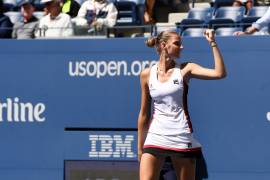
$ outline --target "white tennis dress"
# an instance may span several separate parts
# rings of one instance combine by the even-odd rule
[[[150,72],[149,83],[149,89],[152,100],[153,108],[153,113],[152,118],[148,132],[147,137],[144,144],[144,148],[153,148],[165,150],[171,150],[180,152],[195,151],[201,151],[201,146],[196,139],[193,138],[193,131],[191,122],[189,116],[187,106],[187,101],[188,85],[184,82],[181,74],[180,65],[176,63],[174,70],[169,79],[165,82],[159,82],[157,74],[157,65],[152,66]]]

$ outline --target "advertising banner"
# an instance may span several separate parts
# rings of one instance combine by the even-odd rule
[[[84,170],[91,167],[97,162],[96,172],[102,172],[102,161],[105,167],[114,169],[114,162],[119,163],[119,167],[131,167],[117,178],[122,179],[138,171],[137,154],[137,119],[140,108],[140,72],[145,68],[152,66],[159,58],[155,49],[147,48],[144,43],[145,39],[124,39],[117,39],[25,40],[0,40],[0,80],[1,84],[0,97],[0,179],[9,180],[22,179],[33,180],[58,180],[78,177],[77,172],[82,171],[85,178],[90,178],[89,173]],[[191,79],[189,86],[188,105],[194,129],[194,136],[199,140],[203,147],[205,178],[216,180],[237,180],[241,179],[250,180],[258,179],[265,180],[270,178],[269,164],[270,160],[270,146],[268,138],[270,134],[270,84],[269,37],[250,36],[248,37],[218,37],[217,42],[223,55],[228,74],[225,79],[209,81]],[[183,48],[179,62],[193,62],[209,68],[215,67],[211,48],[204,38],[183,38]],[[73,174],[67,173],[73,169],[77,171]],[[121,169],[115,169],[116,173],[121,173]],[[93,179],[102,177],[98,173]],[[110,172],[104,178],[109,180]]]

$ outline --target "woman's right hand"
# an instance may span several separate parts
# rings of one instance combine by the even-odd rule
[[[215,42],[215,34],[214,29],[206,29],[204,33],[205,38],[206,38],[209,43],[214,42]]]

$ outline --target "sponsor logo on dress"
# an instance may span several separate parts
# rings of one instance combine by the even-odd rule
[[[179,86],[179,82],[178,79],[177,79],[173,80],[174,85],[175,84],[178,84]]]

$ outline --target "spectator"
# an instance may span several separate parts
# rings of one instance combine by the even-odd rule
[[[249,27],[247,28],[246,29],[244,32],[240,31],[235,32],[234,35],[249,35],[254,33],[260,30],[264,27],[269,25],[270,21],[270,7],[269,7],[266,13],[259,19]]]
[[[93,31],[104,32],[106,26],[107,27],[112,27],[116,24],[117,16],[118,13],[116,8],[114,4],[105,0],[86,0],[82,5],[78,13],[77,19],[75,21],[76,25],[79,26],[87,26],[90,28],[89,32]]]
[[[30,39],[35,37],[35,32],[38,26],[38,20],[33,14],[34,10],[33,1],[29,0],[24,0],[20,2],[19,5],[21,8],[21,12],[23,19],[21,22],[16,22],[14,25],[12,34],[12,38],[21,39]]]
[[[72,26],[71,19],[69,15],[64,13],[61,13],[61,0],[41,0],[41,3],[45,3],[45,8],[48,10],[49,14],[41,18],[40,21],[39,25],[40,31],[35,35],[40,36],[52,38],[61,37],[67,37],[73,35],[73,31]]]
[[[76,17],[80,8],[80,4],[77,1],[73,0],[62,0],[63,5],[62,6],[62,12],[67,14],[70,15],[71,19],[72,18]]]
[[[3,1],[1,0],[0,1],[0,38],[11,38],[12,29],[13,25],[10,20],[8,16],[4,15]]]
[[[253,6],[253,0],[236,0],[233,2],[233,6],[241,6],[245,7],[246,11],[247,14]]]
[[[178,12],[188,12],[189,10],[189,4],[188,0],[145,0],[145,5],[144,20],[145,24],[153,24],[156,22],[168,22],[168,15],[169,13]]]
[[[145,24],[153,24],[155,23],[153,12],[154,10],[155,0],[146,0],[145,3],[144,19]]]

